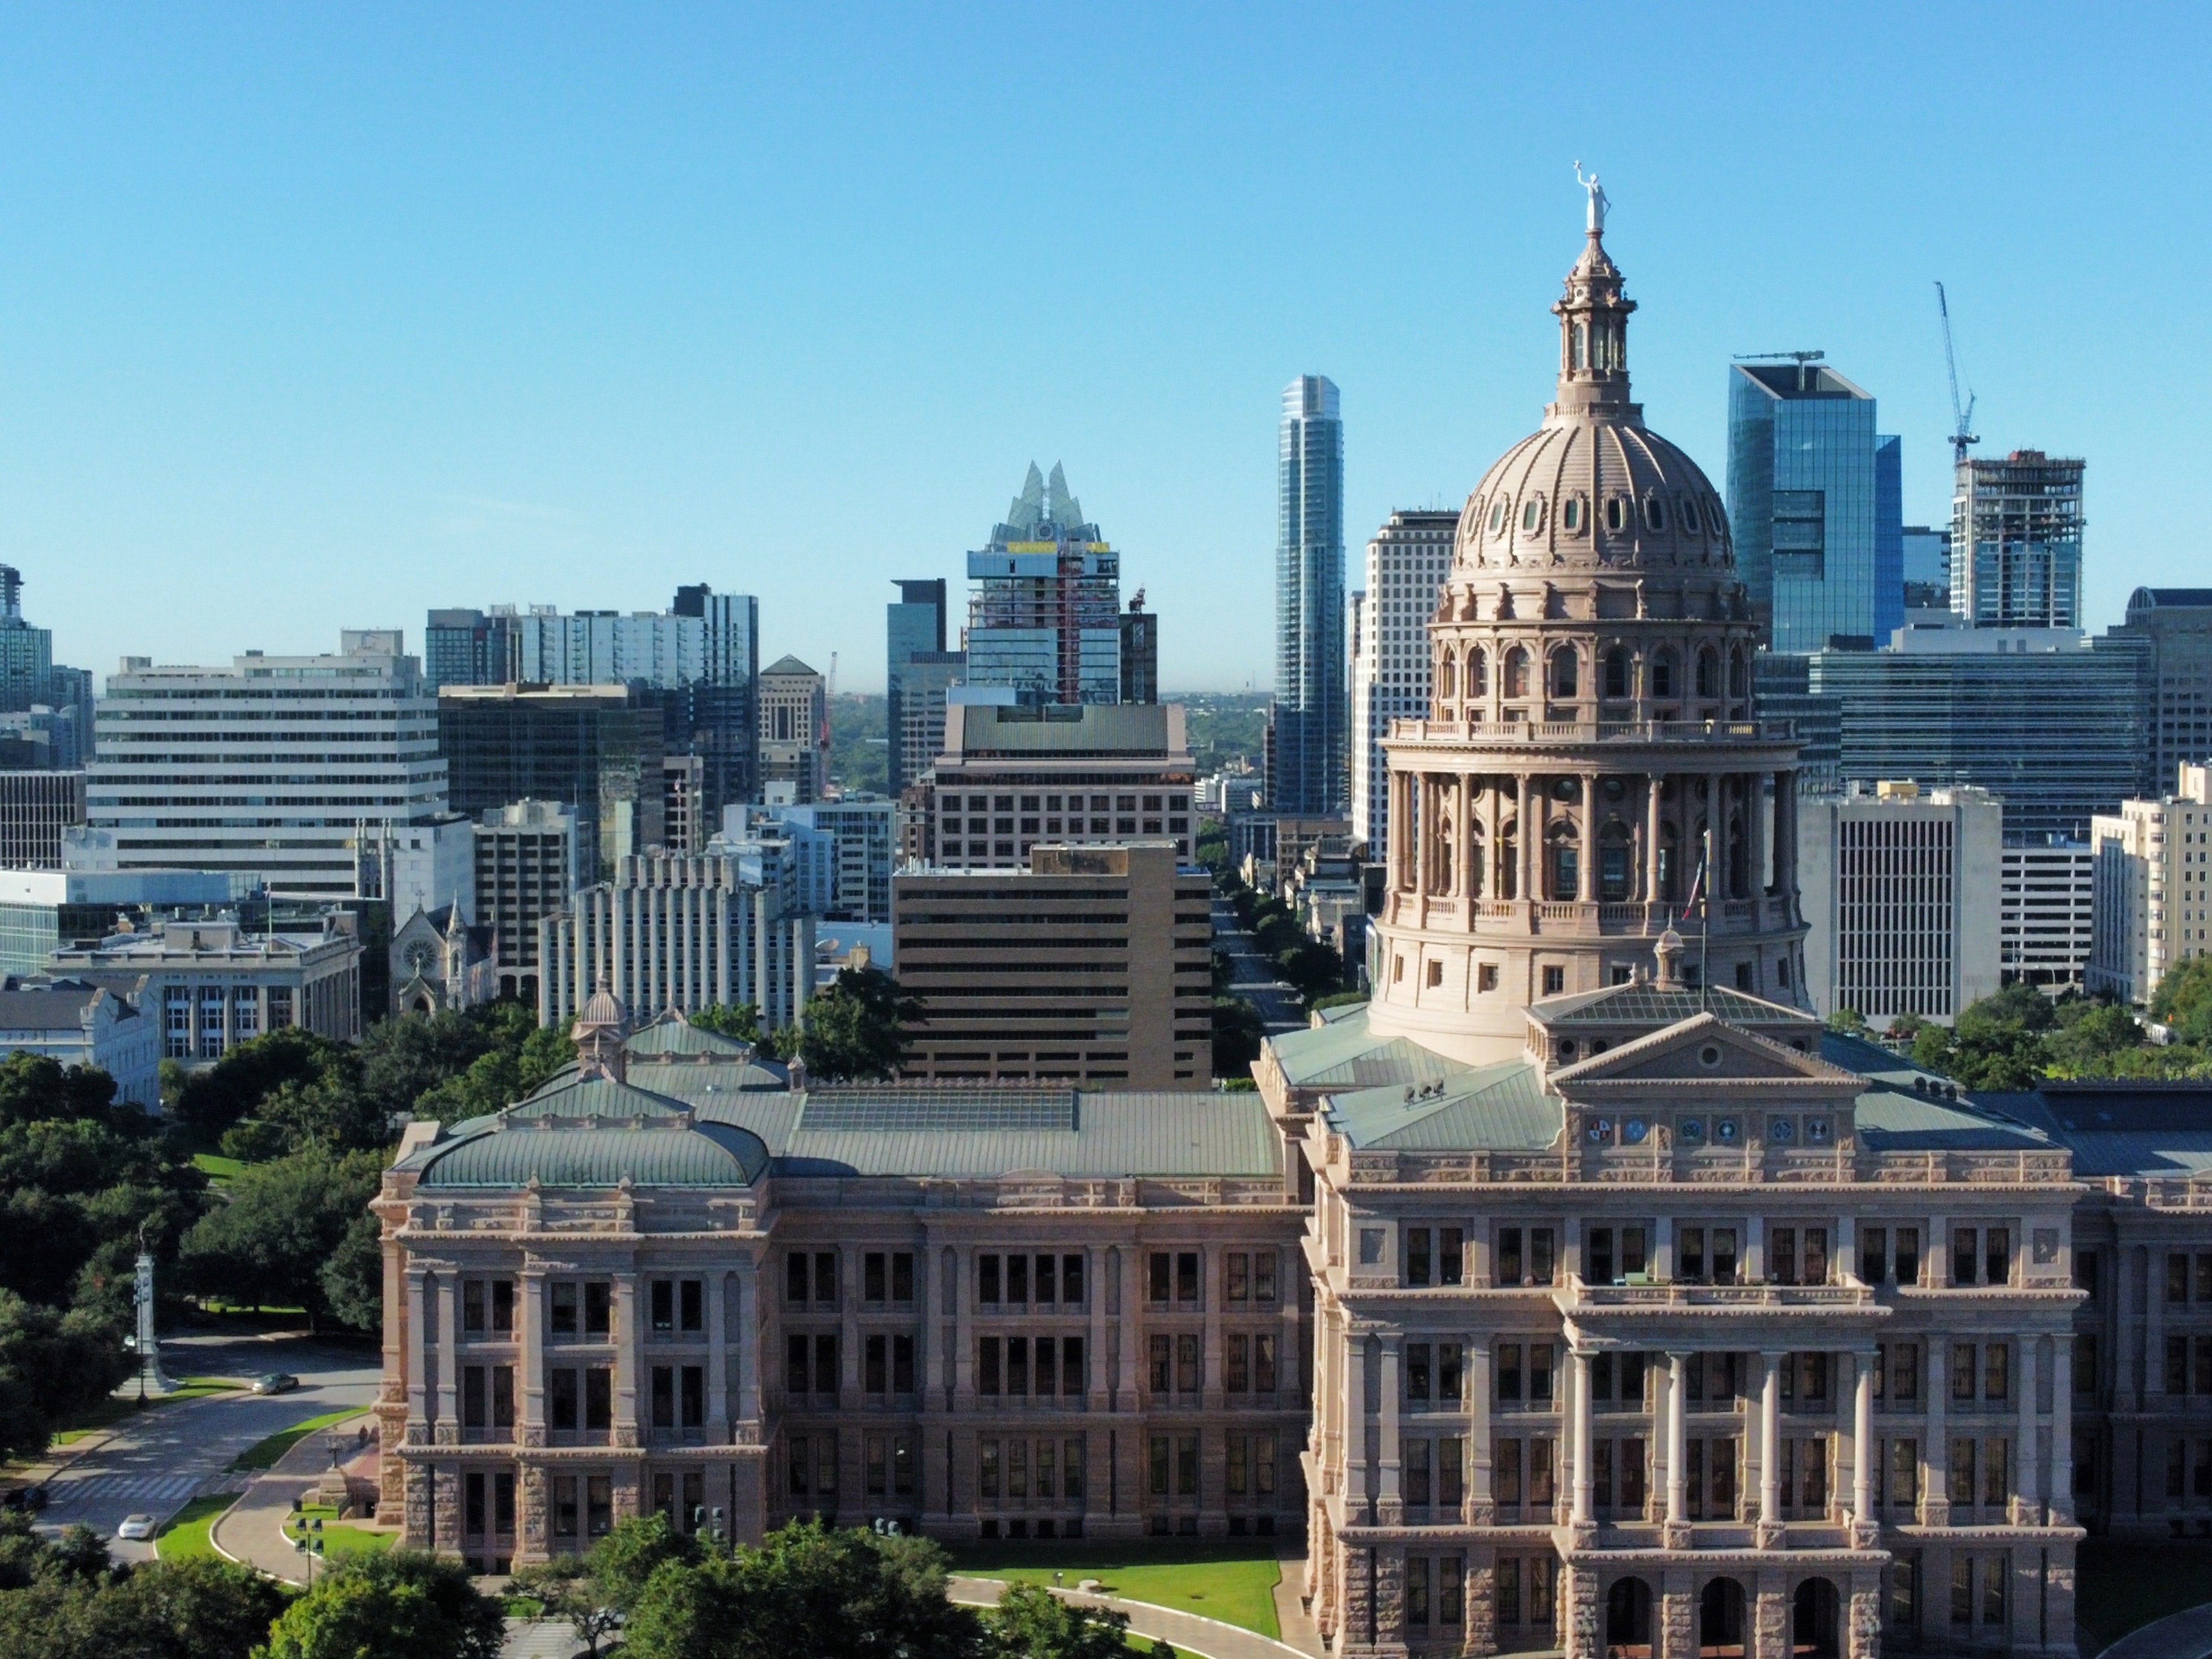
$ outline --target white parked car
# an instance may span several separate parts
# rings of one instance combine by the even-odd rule
[[[158,1531],[158,1522],[154,1516],[143,1512],[129,1515],[117,1528],[118,1539],[134,1540],[151,1540]]]

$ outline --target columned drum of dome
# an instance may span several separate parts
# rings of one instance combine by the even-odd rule
[[[1685,976],[1802,1007],[1802,920],[1795,883],[1796,744],[1788,722],[1759,720],[1751,690],[1757,633],[1718,495],[1695,461],[1646,426],[1631,394],[1625,337],[1633,303],[1595,227],[1560,299],[1559,388],[1541,427],[1490,467],[1462,512],[1452,566],[1430,627],[1432,692],[1428,719],[1394,721],[1389,736],[1389,871],[1369,1024],[1474,1064],[1518,1055],[1529,1002],[1654,975],[1656,944],[1670,926],[1686,937]]]

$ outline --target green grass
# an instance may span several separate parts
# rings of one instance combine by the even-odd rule
[[[2212,1601],[2212,1542],[2157,1544],[2122,1543],[2093,1538],[2080,1544],[2077,1557],[2076,1615],[2081,1653],[2087,1659],[2130,1632],[2171,1614]]]
[[[247,1167],[242,1160],[216,1153],[200,1152],[193,1155],[191,1161],[194,1166],[210,1176],[213,1183],[221,1184],[235,1178]]]
[[[953,1571],[964,1575],[1052,1585],[1055,1571],[1070,1589],[1085,1577],[1096,1577],[1116,1598],[1171,1608],[1249,1629],[1274,1640],[1281,1638],[1273,1593],[1280,1572],[1273,1540],[1176,1540],[1107,1546],[1084,1542],[980,1544],[953,1552]]]
[[[197,1497],[163,1525],[155,1541],[157,1555],[166,1560],[203,1557],[218,1559],[210,1537],[214,1522],[236,1501],[239,1492]]]
[[[300,1536],[315,1519],[323,1522],[324,1560],[331,1560],[351,1554],[390,1549],[397,1537],[396,1532],[376,1530],[337,1521],[337,1510],[331,1506],[310,1504],[286,1524],[287,1539]]]
[[[271,1468],[282,1455],[307,1435],[336,1424],[364,1414],[367,1407],[352,1407],[315,1416],[268,1437],[240,1453],[230,1465],[234,1469],[258,1470]]]
[[[90,1409],[78,1414],[54,1434],[53,1443],[66,1446],[135,1415],[138,1411],[185,1400],[202,1398],[237,1389],[240,1384],[231,1379],[201,1376],[182,1379],[170,1395],[149,1398],[142,1407],[134,1393],[109,1395]]]

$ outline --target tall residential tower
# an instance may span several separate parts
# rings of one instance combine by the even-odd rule
[[[1279,459],[1279,526],[1276,583],[1277,635],[1274,700],[1270,714],[1266,805],[1284,813],[1324,815],[1344,811],[1349,798],[1350,711],[1346,663],[1342,428],[1338,387],[1325,377],[1307,375],[1292,381],[1284,393]]]
[[[2001,459],[1973,458],[1960,461],[1955,475],[1951,544],[1951,609],[1978,627],[2080,628],[2084,461],[2051,457],[2038,450],[2017,450]]]
[[[1393,719],[1421,717],[1428,711],[1431,681],[1426,628],[1436,610],[1438,593],[1450,565],[1459,514],[1450,511],[1396,511],[1366,545],[1365,592],[1361,601],[1358,626],[1351,642],[1353,748],[1351,794],[1352,835],[1378,855],[1386,827],[1387,765],[1382,744]]]
[[[1012,687],[1025,705],[1113,703],[1119,700],[1121,682],[1119,557],[1067,489],[1063,470],[1056,464],[1048,482],[1032,462],[1023,489],[986,548],[968,554],[968,574],[974,586],[964,641],[968,684]]]

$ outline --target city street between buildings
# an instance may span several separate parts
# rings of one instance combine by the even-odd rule
[[[368,1406],[375,1397],[380,1358],[373,1349],[324,1346],[301,1333],[265,1337],[193,1336],[163,1340],[162,1362],[168,1374],[251,1378],[276,1370],[299,1376],[300,1388],[278,1395],[257,1395],[243,1389],[137,1412],[74,1448],[61,1448],[47,1465],[49,1504],[38,1518],[39,1529],[52,1534],[80,1523],[106,1538],[116,1559],[135,1562],[155,1559],[151,1541],[116,1540],[115,1530],[127,1516],[143,1511],[164,1521],[197,1495],[237,1489],[248,1477],[229,1470],[235,1458],[268,1437],[341,1408]]]
[[[1308,1021],[1297,992],[1279,977],[1276,964],[1261,953],[1253,936],[1241,927],[1231,903],[1217,895],[1212,903],[1215,948],[1231,959],[1233,972],[1228,994],[1249,1000],[1257,1008],[1268,1034],[1303,1028]]]

